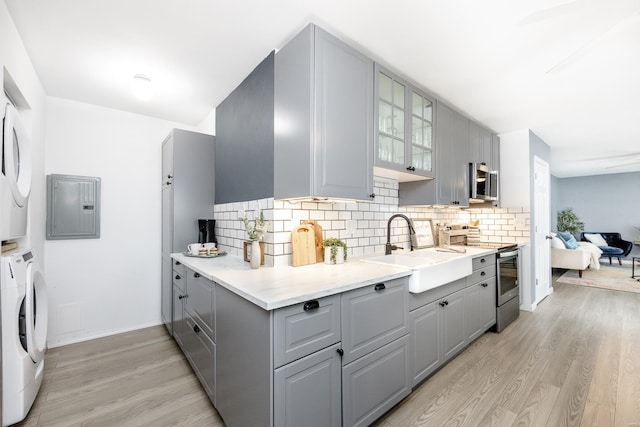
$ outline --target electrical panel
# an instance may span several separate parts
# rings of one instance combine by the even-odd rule
[[[68,175],[47,174],[47,205],[46,240],[78,239],[100,238],[100,178]]]

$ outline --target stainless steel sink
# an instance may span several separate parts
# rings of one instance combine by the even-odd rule
[[[406,267],[412,269],[412,274],[409,280],[409,291],[412,293],[420,293],[451,282],[467,276],[472,273],[472,256],[466,253],[440,252],[430,249],[420,251],[387,255],[368,258],[363,258],[361,261],[381,264]]]

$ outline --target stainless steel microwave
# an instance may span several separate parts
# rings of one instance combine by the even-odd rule
[[[485,163],[469,163],[469,179],[470,199],[486,201],[494,201],[498,200],[498,172],[489,170]]]

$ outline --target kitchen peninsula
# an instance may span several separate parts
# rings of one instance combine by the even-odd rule
[[[342,265],[317,264],[300,267],[278,267],[253,270],[240,257],[228,256],[212,259],[201,259],[173,253],[174,287],[173,334],[217,409],[227,425],[330,425],[368,425],[402,400],[417,385],[495,323],[495,299],[478,299],[478,290],[495,295],[495,256],[493,250],[470,248],[467,256],[473,259],[474,270],[471,275],[418,294],[409,293],[410,268],[352,260]],[[486,300],[489,307],[479,308]]]

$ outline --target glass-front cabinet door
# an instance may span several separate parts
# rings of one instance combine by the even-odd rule
[[[377,103],[375,111],[377,120],[375,159],[375,164],[378,168],[378,174],[396,178],[403,182],[433,176],[432,154],[433,150],[433,102],[420,91],[407,82],[403,80],[376,64],[376,93]],[[401,172],[399,175],[389,171]]]

